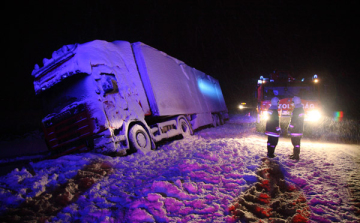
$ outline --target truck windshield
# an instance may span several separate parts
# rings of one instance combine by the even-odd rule
[[[264,87],[264,100],[269,100],[273,97],[277,97],[280,99],[286,98],[290,98],[295,96],[299,96],[301,99],[310,100],[317,100],[318,94],[317,88],[315,86],[311,85],[300,84],[292,85],[288,84],[288,86],[280,86],[272,85],[274,86],[269,85]]]
[[[59,113],[63,108],[72,103],[77,102],[83,101],[85,98],[89,97],[91,92],[88,88],[93,85],[89,82],[90,80],[89,76],[85,74],[78,74],[67,78],[63,80],[46,91],[42,92],[43,106],[44,110],[46,114],[55,113]]]

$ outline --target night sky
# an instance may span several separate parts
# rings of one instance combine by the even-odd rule
[[[24,131],[34,127],[34,121],[41,120],[42,113],[40,100],[36,97],[33,89],[31,72],[37,62],[42,67],[42,59],[51,57],[52,52],[67,44],[82,43],[98,39],[110,41],[121,40],[132,42],[140,41],[183,61],[187,64],[212,76],[219,80],[228,108],[232,110],[239,102],[248,101],[253,97],[257,78],[261,75],[265,75],[275,69],[290,71],[295,78],[315,74],[335,84],[336,95],[333,99],[339,102],[339,109],[354,117],[360,114],[358,106],[360,102],[359,83],[359,36],[358,9],[354,1],[261,1],[178,1],[174,0],[164,1],[74,1],[29,1],[21,6],[11,3],[9,17],[3,19],[3,33],[8,41],[4,43],[6,55],[6,61],[0,97],[2,110],[2,131]]]

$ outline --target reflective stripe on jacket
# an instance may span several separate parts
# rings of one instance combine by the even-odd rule
[[[271,132],[267,131],[265,131],[265,134],[269,136],[278,137],[280,137],[280,133]]]

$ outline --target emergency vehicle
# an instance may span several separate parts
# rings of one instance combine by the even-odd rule
[[[275,97],[279,98],[278,112],[280,117],[281,127],[285,131],[290,120],[292,111],[294,107],[292,100],[294,96],[300,97],[305,111],[305,122],[318,122],[321,117],[321,80],[317,74],[313,75],[309,78],[296,79],[289,74],[291,73],[284,71],[275,71],[267,77],[261,76],[259,80],[258,78],[256,95],[257,101],[257,131],[264,131],[265,123],[269,116],[267,112],[271,104],[271,98]]]

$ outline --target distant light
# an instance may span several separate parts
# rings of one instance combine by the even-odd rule
[[[314,83],[318,83],[319,82],[318,77],[318,76],[319,75],[315,74],[312,79],[313,79]]]
[[[302,78],[301,82],[302,80],[302,83],[305,79],[306,78]]]
[[[246,108],[246,103],[242,103],[239,105],[239,109],[243,109]]]
[[[262,80],[258,80],[258,84],[262,84]]]
[[[260,76],[261,81],[263,78],[263,76]]]

